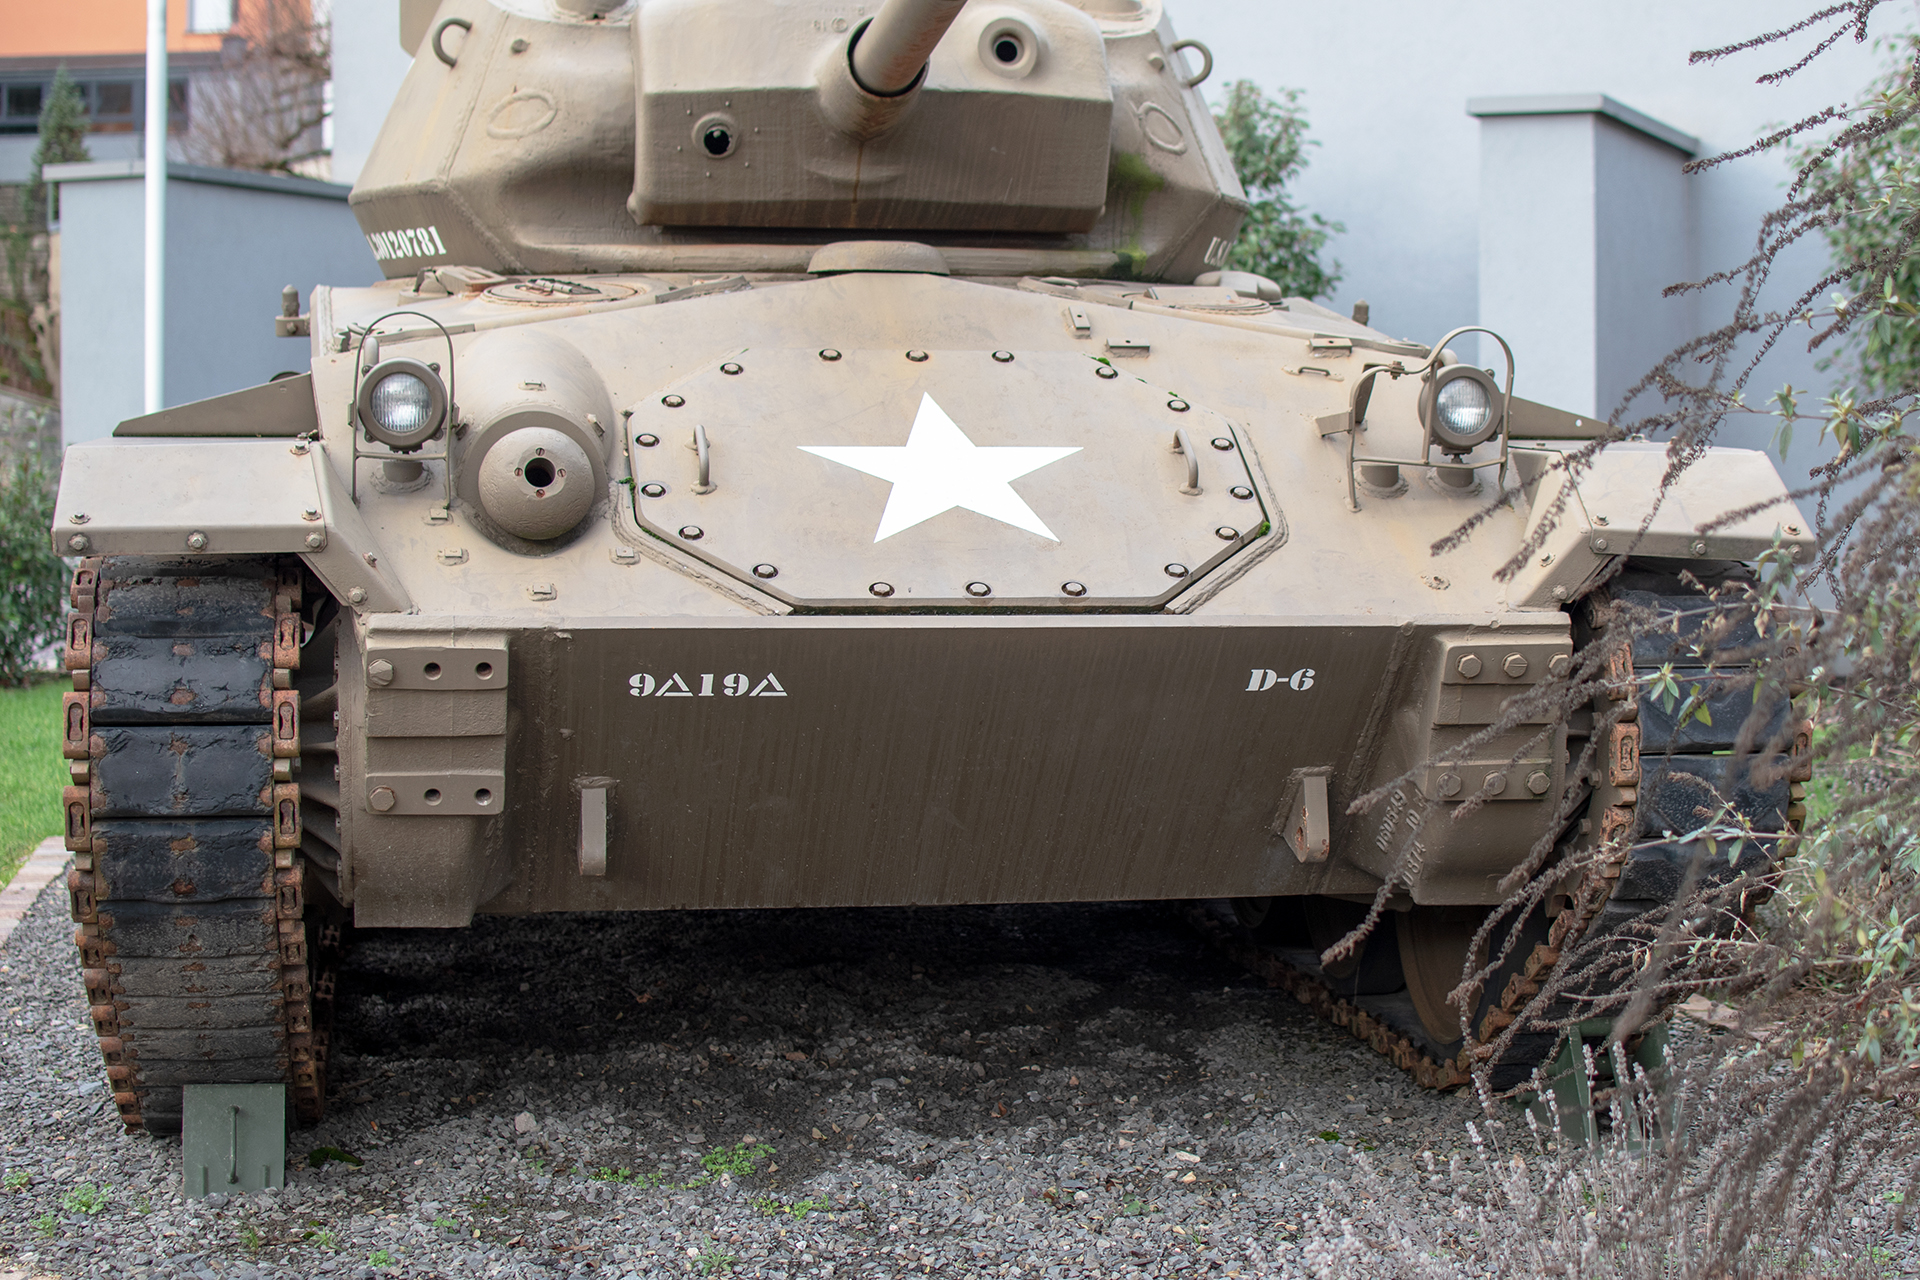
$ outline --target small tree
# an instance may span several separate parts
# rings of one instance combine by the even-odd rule
[[[84,142],[89,125],[84,98],[62,64],[57,71],[51,90],[42,108],[38,124],[39,141],[31,159],[31,207],[45,214],[49,221],[57,220],[58,213],[43,178],[43,169],[50,164],[88,161],[93,159]]]
[[[1316,144],[1307,139],[1307,117],[1296,90],[1283,90],[1278,100],[1267,97],[1254,82],[1243,80],[1228,85],[1226,100],[1215,118],[1251,205],[1228,261],[1229,268],[1254,272],[1276,281],[1287,295],[1314,298],[1330,294],[1341,278],[1339,263],[1324,264],[1319,255],[1331,235],[1344,232],[1344,225],[1302,211],[1291,199],[1286,189],[1306,165],[1306,148]]]

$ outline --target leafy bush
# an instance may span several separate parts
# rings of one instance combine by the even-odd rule
[[[1214,116],[1251,205],[1228,261],[1228,268],[1258,273],[1277,282],[1286,295],[1314,298],[1330,294],[1341,278],[1339,264],[1324,264],[1319,256],[1329,237],[1345,230],[1343,225],[1300,210],[1286,190],[1306,164],[1308,122],[1297,90],[1283,90],[1278,100],[1268,98],[1252,81],[1241,80],[1228,85],[1226,100]]]
[[[63,634],[62,614],[68,570],[50,548],[49,530],[53,517],[55,477],[34,448],[20,446],[0,477],[0,683],[20,686],[36,668],[36,659]]]
[[[1920,222],[1920,119],[1913,114],[1916,98],[1912,61],[1920,52],[1920,34],[1910,34],[1892,42],[1895,63],[1870,87],[1855,115],[1866,127],[1857,139],[1827,156],[1825,146],[1808,146],[1798,157],[1807,172],[1805,190],[1808,203],[1825,209],[1830,221],[1823,231],[1852,296],[1843,303],[1860,313],[1843,346],[1844,354],[1828,358],[1822,369],[1845,368],[1868,393],[1894,394],[1920,384],[1920,327],[1914,323],[1920,301],[1920,257],[1910,252],[1910,241]]]

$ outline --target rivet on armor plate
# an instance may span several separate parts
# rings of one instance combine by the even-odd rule
[[[703,537],[704,531],[699,526],[689,525],[680,528],[678,532],[680,537],[689,541],[698,540]]]
[[[993,352],[992,357],[996,362],[1005,363],[1009,363],[1014,360],[1014,356],[1011,352],[1002,350]]]
[[[74,552],[84,552],[90,547],[90,539],[84,534],[75,534],[68,539],[67,544],[70,550]]]
[[[1500,796],[1505,791],[1507,784],[1507,776],[1502,772],[1495,772],[1487,775],[1484,784],[1484,788],[1490,796]]]
[[[1697,539],[1691,545],[1691,551],[1693,555],[1703,556],[1707,554],[1708,546],[1707,542],[1703,539]]]
[[[1516,652],[1506,655],[1502,664],[1502,669],[1508,677],[1517,679],[1526,675],[1530,665],[1528,659],[1521,653]]]
[[[1085,596],[1087,592],[1085,585],[1076,581],[1069,581],[1064,583],[1061,589],[1064,595],[1077,598]]]
[[[778,572],[777,567],[768,563],[761,563],[753,566],[752,572],[757,578],[766,579],[771,579],[777,576]]]
[[[1571,669],[1571,657],[1567,654],[1556,654],[1549,660],[1548,669],[1549,676],[1556,679],[1565,677]]]
[[[1237,530],[1226,526],[1222,526],[1215,529],[1215,536],[1224,541],[1233,541],[1239,536]]]
[[[302,510],[302,519],[309,522],[318,522],[321,518],[321,513],[317,508],[309,507]]]
[[[88,522],[90,517],[85,512],[76,512],[71,514],[69,518],[71,523],[77,525],[82,525]]]
[[[1545,793],[1551,785],[1551,780],[1548,774],[1543,771],[1537,770],[1529,774],[1526,783],[1529,791],[1535,795],[1540,795]]]
[[[737,375],[743,372],[743,367],[739,364],[731,361],[722,364],[721,370],[724,374],[731,375]]]
[[[388,812],[396,805],[397,798],[393,790],[387,787],[378,787],[371,791],[368,798],[369,807],[378,812]]]
[[[1170,399],[1167,406],[1171,411],[1184,413],[1190,409],[1190,405],[1186,401],[1179,399]]]
[[[894,587],[889,583],[883,581],[872,583],[868,589],[871,595],[881,598],[888,598],[894,594]]]
[[[928,353],[922,350],[914,349],[906,352],[906,358],[914,362],[924,362],[928,360]]]
[[[312,533],[305,536],[305,545],[311,549],[321,549],[325,544],[325,539],[323,535],[318,533]]]
[[[1109,365],[1097,365],[1095,371],[1098,376],[1104,379],[1113,379],[1118,377],[1118,371]]]
[[[1468,679],[1474,679],[1479,675],[1482,669],[1482,663],[1478,655],[1470,653],[1462,656],[1458,661],[1456,669],[1461,676]]]
[[[348,591],[348,598],[351,603],[356,604],[364,604],[368,597],[368,594],[364,588],[355,586]]]
[[[1253,496],[1253,492],[1248,486],[1235,486],[1230,489],[1231,496],[1239,500],[1250,500]]]
[[[826,348],[819,351],[819,356],[823,361],[832,362],[842,359],[842,353],[836,349]]]
[[[990,586],[983,582],[976,581],[967,583],[964,589],[968,595],[978,598],[988,596],[991,592]]]
[[[1185,578],[1189,572],[1188,567],[1183,564],[1175,563],[1170,563],[1164,566],[1164,570],[1167,575],[1174,578]]]
[[[636,442],[640,447],[650,448],[654,447],[659,443],[659,439],[657,435],[650,433],[642,433],[636,437]]]
[[[186,539],[186,545],[190,550],[197,551],[204,550],[208,544],[207,536],[203,532],[195,531],[189,534]]]
[[[1604,537],[1594,537],[1591,542],[1592,549],[1597,552],[1606,552],[1608,549],[1608,540]]]
[[[640,490],[642,495],[651,498],[663,497],[666,491],[665,486],[658,483],[649,483],[642,486]]]
[[[1437,791],[1442,797],[1449,798],[1456,796],[1461,792],[1463,785],[1462,781],[1458,774],[1449,772],[1441,776],[1437,782]]]
[[[376,659],[367,666],[367,678],[372,685],[384,686],[392,684],[395,674],[395,668],[390,661],[383,659]]]
[[[673,408],[681,407],[686,403],[682,396],[675,394],[671,394],[663,397],[662,402],[666,407]]]
[[[1224,437],[1215,437],[1210,442],[1213,448],[1220,451],[1231,451],[1234,447],[1234,443],[1231,439]]]

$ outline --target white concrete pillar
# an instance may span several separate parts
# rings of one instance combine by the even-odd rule
[[[1693,279],[1696,260],[1688,181],[1681,167],[1700,150],[1697,140],[1604,96],[1586,94],[1472,99],[1466,109],[1480,120],[1481,168],[1479,287],[1480,322],[1505,336],[1516,352],[1517,394],[1583,415],[1611,417],[1626,394],[1664,355],[1697,333],[1692,299],[1662,297],[1667,286]],[[1656,401],[1634,404],[1629,418],[1654,410]]]

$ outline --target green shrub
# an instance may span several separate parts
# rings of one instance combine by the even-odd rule
[[[1214,116],[1251,205],[1228,260],[1228,268],[1258,273],[1275,281],[1288,296],[1315,298],[1331,293],[1341,278],[1339,264],[1325,265],[1319,255],[1330,235],[1344,232],[1344,225],[1301,211],[1286,190],[1306,164],[1308,121],[1297,90],[1283,90],[1278,100],[1268,98],[1253,82],[1242,80],[1228,86],[1226,100]]]
[[[21,686],[35,667],[35,658],[63,634],[63,599],[69,574],[64,564],[51,550],[49,532],[53,516],[55,477],[32,446],[20,442],[0,481],[0,685]]]

